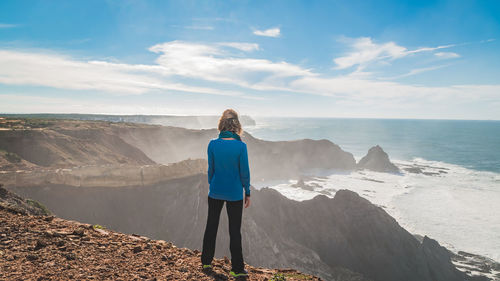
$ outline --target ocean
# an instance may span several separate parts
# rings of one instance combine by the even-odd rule
[[[486,256],[498,261],[500,260],[500,121],[444,120],[376,119],[312,118],[255,118],[256,125],[243,128],[255,137],[266,140],[327,139],[337,144],[344,150],[352,153],[357,161],[366,154],[370,147],[380,145],[388,154],[392,162],[401,168],[407,166],[419,166],[437,174],[429,175],[404,172],[399,175],[366,171],[358,171],[318,176],[305,182],[316,186],[313,191],[301,190],[290,186],[297,182],[293,180],[281,182],[257,184],[257,188],[267,186],[276,189],[289,198],[300,201],[310,199],[319,194],[333,197],[337,189],[350,189],[383,208],[411,233],[428,236],[439,241],[443,245],[454,251],[465,251]]]

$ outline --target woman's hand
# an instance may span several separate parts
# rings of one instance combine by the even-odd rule
[[[248,208],[249,207],[251,203],[250,198],[249,196],[245,196],[244,203],[244,208]]]

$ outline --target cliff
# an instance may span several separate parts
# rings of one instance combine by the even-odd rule
[[[344,151],[337,145],[327,140],[313,140],[307,139],[291,141],[267,141],[258,139],[245,132],[241,138],[248,146],[250,167],[254,181],[261,180],[283,178],[294,178],[313,170],[330,170],[334,169],[345,170],[355,169],[356,163],[352,154]],[[148,157],[158,163],[168,163],[180,161],[189,158],[195,159],[199,158],[206,159],[206,148],[210,139],[217,137],[217,129],[195,130],[173,127],[153,127],[122,126],[113,128],[116,135],[143,151]]]
[[[388,281],[395,280],[444,280],[466,280],[467,276],[455,268],[446,249],[430,238],[425,238],[422,243],[404,229],[382,209],[350,191],[340,190],[333,199],[318,195],[313,199],[301,202],[289,200],[273,189],[252,190],[253,205],[243,213],[243,246],[246,262],[253,265],[277,268],[290,267],[333,281],[341,268],[362,274],[367,279]],[[34,187],[14,188],[17,193],[38,200],[59,216],[89,223],[101,224],[126,233],[138,233],[149,237],[171,241],[180,246],[200,250],[206,219],[208,185],[205,173],[145,186],[120,188],[98,187],[84,189],[70,186],[48,185],[42,189]],[[215,254],[220,257],[228,254],[227,220],[223,214]]]
[[[8,130],[0,130],[0,166],[0,170],[6,171],[69,168],[84,166],[138,166],[173,163],[189,159],[206,159],[206,148],[210,139],[217,137],[217,129],[202,130],[139,124],[65,120],[39,121],[28,121],[19,120],[15,121]],[[256,139],[246,132],[242,139],[247,143],[253,180],[296,178],[312,169],[328,170],[333,169],[354,169],[356,164],[352,154],[344,151],[338,146],[327,140],[267,141]]]

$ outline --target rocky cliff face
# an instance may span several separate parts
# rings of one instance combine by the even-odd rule
[[[381,147],[377,145],[369,149],[367,155],[362,158],[357,164],[357,168],[362,169],[366,169],[375,171],[379,172],[400,173],[399,168],[390,162],[389,158],[387,154]]]
[[[259,191],[254,190],[252,194],[253,206],[244,210],[243,231],[243,245],[246,261],[252,265],[271,267],[292,267],[333,281],[340,267],[363,274],[367,278],[374,280],[419,280],[465,280],[467,276],[455,269],[446,250],[435,241],[426,237],[421,243],[403,228],[383,210],[352,192],[343,190],[338,192],[334,198],[318,196],[311,200],[300,202],[289,200],[274,190],[265,188]],[[47,186],[43,188],[15,188],[16,192],[36,199],[45,204],[57,215],[85,222],[102,224],[110,228],[128,233],[139,233],[153,238],[171,241],[178,245],[194,249],[200,249],[206,219],[208,186],[205,173],[148,186],[120,188],[80,188],[64,186]],[[226,215],[222,215],[216,252],[218,256],[229,255]]]

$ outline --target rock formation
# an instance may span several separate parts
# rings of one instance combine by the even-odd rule
[[[422,243],[404,229],[382,209],[372,204],[351,191],[341,190],[332,199],[321,195],[310,200],[299,202],[288,199],[273,189],[252,190],[252,206],[244,211],[243,228],[243,246],[246,262],[252,265],[279,268],[288,266],[332,281],[340,266],[359,273],[372,280],[410,280],[462,281],[468,277],[454,267],[446,250],[427,237]],[[127,233],[138,233],[149,237],[171,241],[177,245],[200,250],[206,219],[208,186],[205,173],[147,186],[120,188],[81,188],[65,186],[56,186],[15,188],[16,193],[34,198],[45,204],[58,216],[90,223],[99,224]],[[229,254],[226,216],[222,214],[216,253],[219,257]]]
[[[367,155],[362,158],[357,164],[357,168],[362,169],[366,169],[379,172],[398,173],[400,172],[398,167],[391,163],[387,154],[381,147],[377,145],[369,149]]]

